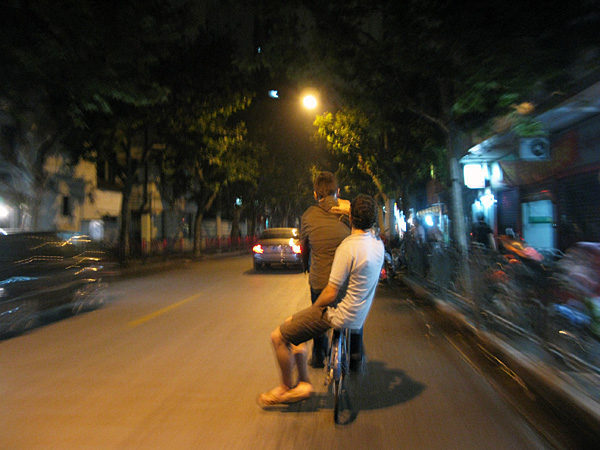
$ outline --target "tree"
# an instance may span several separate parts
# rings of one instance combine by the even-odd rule
[[[439,0],[399,2],[384,0],[367,3],[341,0],[328,2],[298,1],[277,12],[279,20],[271,22],[273,41],[264,47],[263,57],[273,70],[285,71],[292,76],[319,80],[333,87],[349,106],[357,106],[370,117],[381,117],[384,122],[393,122],[398,115],[412,114],[436,126],[445,143],[450,175],[454,238],[460,250],[466,251],[466,239],[458,159],[469,147],[469,132],[493,117],[511,110],[512,105],[525,101],[538,102],[552,92],[568,90],[573,63],[579,61],[590,63],[597,61],[599,17],[591,2],[584,0],[569,2],[510,2],[495,0],[484,3],[458,3]]]
[[[222,36],[211,36],[201,33],[195,41],[173,49],[168,62],[160,72],[159,77],[170,89],[169,100],[159,110],[160,130],[157,138],[166,145],[165,151],[160,154],[160,162],[170,181],[176,184],[178,192],[188,196],[197,206],[194,222],[194,255],[200,256],[202,248],[202,227],[204,215],[211,207],[224,187],[239,182],[253,182],[257,175],[256,147],[247,140],[247,129],[239,114],[251,103],[251,93],[246,92],[244,75],[232,66],[233,44]]]
[[[173,151],[177,154],[176,159],[178,163],[173,175],[186,182],[188,194],[197,206],[194,222],[194,255],[198,257],[201,253],[203,215],[208,211],[223,188],[229,184],[240,181],[250,181],[254,179],[257,168],[252,145],[245,142],[246,131],[242,124],[230,128],[221,122],[228,118],[228,113],[221,111],[220,116],[215,116],[213,110],[209,110],[205,114],[195,118],[196,124],[188,126],[187,142],[183,142],[177,138],[168,141]],[[194,137],[194,127],[198,127],[199,133]]]
[[[268,218],[270,226],[295,226],[305,209],[312,204],[312,188],[311,166],[323,159],[324,154],[317,151],[311,137],[313,130],[314,113],[302,108],[298,92],[282,82],[260,79],[263,74],[255,73],[254,78],[259,78],[256,88],[259,93],[245,115],[251,140],[261,147],[258,164],[260,168],[256,190],[252,191],[251,203],[252,207],[249,211],[255,219],[261,215]],[[279,87],[279,99],[269,98],[266,94],[268,88]]]
[[[408,194],[412,186],[421,185],[429,180],[432,166],[440,167],[439,149],[431,139],[431,135],[424,132],[424,123],[404,123],[400,130],[391,124],[381,129],[367,117],[365,113],[357,109],[343,109],[334,114],[329,113],[317,117],[316,124],[318,128],[317,134],[331,152],[336,156],[343,178],[350,178],[357,188],[361,186],[360,177],[356,172],[362,173],[370,182],[371,188],[362,188],[362,192],[369,192],[375,188],[374,195],[380,198],[383,204],[388,205],[388,195],[397,195],[402,198],[406,216],[408,216]]]
[[[92,122],[99,121],[106,125],[110,122],[104,116],[113,116],[112,124],[117,153],[129,146],[122,141],[131,142],[131,130],[126,131],[127,121],[133,117],[132,108],[144,108],[165,101],[167,91],[152,78],[152,69],[167,55],[171,43],[193,37],[198,27],[197,5],[193,2],[151,0],[147,2],[86,0],[63,2],[57,7],[56,2],[45,0],[24,1],[10,0],[3,3],[0,15],[0,67],[0,98],[9,117],[2,130],[3,138],[2,152],[6,161],[27,180],[28,189],[21,193],[32,206],[35,219],[40,195],[44,191],[46,176],[43,167],[49,153],[68,150],[75,162],[80,156],[91,156],[90,147],[78,143],[95,140],[84,137],[95,133]],[[133,118],[133,128],[138,127],[138,120]],[[113,117],[123,111],[124,118]]]

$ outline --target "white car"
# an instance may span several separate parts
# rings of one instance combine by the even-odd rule
[[[257,271],[263,267],[267,267],[273,264],[278,264],[287,266],[302,267],[301,248],[299,238],[299,230],[296,228],[269,228],[263,232],[253,249],[253,255],[254,267]]]

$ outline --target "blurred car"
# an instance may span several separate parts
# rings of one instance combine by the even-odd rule
[[[263,267],[267,267],[273,264],[282,264],[286,266],[302,267],[301,249],[299,238],[299,230],[296,228],[269,228],[263,232],[253,249],[253,255],[254,267],[257,271]]]
[[[90,236],[81,234],[57,234],[60,238],[66,240],[68,243],[73,244],[77,253],[77,257],[80,261],[84,261],[95,266],[101,272],[103,280],[107,280],[114,276],[118,275],[120,268],[115,250],[108,250],[99,243],[93,240]]]
[[[69,240],[65,240],[55,233],[33,233],[0,234],[0,337],[18,334],[39,324],[44,315],[59,310],[75,313],[96,308],[104,304],[106,298],[105,285],[102,280],[104,263],[98,254],[90,255],[80,249]]]

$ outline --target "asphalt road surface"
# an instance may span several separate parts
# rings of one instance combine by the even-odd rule
[[[309,369],[317,393],[306,402],[266,411],[257,406],[256,395],[277,385],[278,375],[269,339],[270,331],[290,314],[310,304],[307,275],[291,270],[271,270],[255,273],[249,256],[184,264],[171,271],[111,283],[109,303],[100,310],[56,321],[17,337],[0,341],[0,449],[445,449],[536,449],[549,447],[475,369],[401,288],[380,288],[365,327],[365,345],[369,357],[365,374],[351,376],[349,390],[351,408],[346,425],[334,425],[331,396],[323,384],[324,370]]]

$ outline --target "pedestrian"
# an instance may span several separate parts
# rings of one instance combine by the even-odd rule
[[[439,219],[436,215],[432,219],[433,223],[429,228],[427,232],[427,241],[430,243],[439,243],[443,241],[443,235],[438,225],[439,223]]]
[[[486,222],[483,214],[481,213],[477,214],[478,221],[474,227],[473,235],[476,242],[480,243],[488,249],[496,250],[496,246],[494,238],[493,231],[490,226]]]
[[[381,240],[371,229],[376,219],[376,203],[372,197],[360,194],[352,203],[350,208],[351,226],[351,233],[339,246],[336,251],[327,285],[313,304],[289,318],[272,332],[271,337],[281,377],[280,384],[272,389],[259,395],[258,404],[264,407],[284,403],[292,403],[309,398],[314,391],[308,375],[306,342],[324,333],[331,328],[339,329],[343,328],[358,329],[362,328],[369,312],[375,293],[384,256],[384,246]],[[297,368],[297,380],[294,380],[294,368]]]
[[[313,194],[316,204],[308,208],[302,216],[300,237],[304,269],[309,272],[309,281],[311,296],[311,303],[314,303],[322,291],[327,285],[335,252],[340,243],[350,234],[350,227],[348,215],[348,201],[339,199],[339,189],[336,177],[332,172],[322,171],[315,177]],[[326,335],[315,336],[310,364],[313,368],[323,367],[327,349]]]
[[[413,237],[416,242],[420,246],[425,243],[425,237],[426,237],[424,228],[422,224],[422,220],[420,218],[416,217],[415,216],[414,222],[413,233]]]

